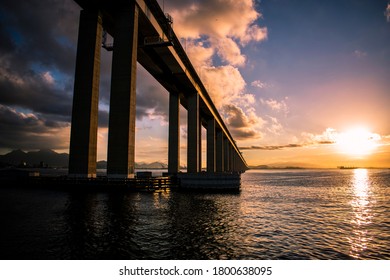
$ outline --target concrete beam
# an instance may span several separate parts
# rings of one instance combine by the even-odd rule
[[[195,173],[199,172],[199,135],[200,137],[199,128],[199,96],[196,92],[188,95],[188,119],[187,123],[188,127],[187,144],[187,173]]]
[[[107,176],[114,178],[128,178],[134,176],[135,145],[136,97],[136,76],[137,58],[138,36],[138,7],[131,1],[120,8],[115,16],[114,45],[112,63],[111,94],[110,101],[109,129],[108,142]]]
[[[78,40],[76,64],[73,101],[71,131],[69,165],[69,175],[76,177],[96,177],[97,132],[98,124],[98,111],[99,89],[100,67],[100,58],[102,31],[102,22],[100,14],[96,11],[90,11],[82,10],[80,14],[80,19]]]
[[[179,114],[180,110],[180,98],[179,94],[175,92],[171,92],[169,96],[169,124],[168,147],[168,173],[173,174],[178,174],[180,167],[180,118]]]

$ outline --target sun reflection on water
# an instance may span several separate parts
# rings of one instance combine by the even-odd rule
[[[353,213],[354,215],[351,220],[352,230],[352,235],[348,238],[351,245],[350,254],[357,259],[362,252],[367,249],[367,245],[371,238],[368,229],[368,225],[371,224],[373,215],[371,209],[374,202],[370,196],[371,189],[369,175],[368,170],[364,169],[355,169],[352,179],[352,196],[351,205],[353,209]]]

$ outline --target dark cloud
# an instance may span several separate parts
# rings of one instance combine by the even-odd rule
[[[46,124],[52,128],[55,121],[69,121],[71,112],[73,81],[77,31],[79,7],[72,1],[59,0],[33,1],[1,1],[0,10],[0,33],[2,37],[2,42],[0,50],[0,103],[9,106],[31,111],[36,114],[40,114],[51,121]]]
[[[52,149],[63,149],[68,147],[69,135],[69,129],[63,129],[65,128],[69,128],[69,124],[65,123],[53,122],[31,113],[20,113],[11,108],[1,105],[0,106],[0,136],[0,147],[4,147],[10,149],[17,149],[23,147],[23,149],[29,150],[45,148]]]
[[[295,144],[289,144],[285,145],[277,145],[259,146],[241,147],[240,146],[240,150],[281,150],[287,148],[297,148],[302,147],[305,145]]]
[[[136,101],[137,103],[136,112],[138,121],[144,118],[150,118],[159,117],[168,122],[169,96],[168,92],[143,68],[139,64],[138,66],[137,93]]]
[[[0,102],[1,110],[0,127],[1,135],[0,148],[15,148],[32,149],[45,147],[52,148],[63,148],[69,141],[69,136],[62,139],[59,130],[68,131],[70,126],[73,94],[73,89],[79,18],[80,7],[72,0],[36,0],[26,1],[18,0],[10,1],[0,0],[0,35],[2,39],[0,46]],[[168,102],[168,95],[165,91],[146,71],[139,67],[137,90],[137,119],[157,117],[167,120]],[[102,106],[99,111],[99,128],[108,126],[112,52],[101,51],[101,66],[99,98]]]
[[[240,150],[280,150],[292,148],[298,148],[315,145],[328,145],[336,143],[333,141],[317,141],[319,142],[315,142],[300,144],[296,144],[276,145],[272,145],[258,146],[240,147]]]

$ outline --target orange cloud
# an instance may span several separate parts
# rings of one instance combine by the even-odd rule
[[[218,0],[213,0],[200,3],[195,3],[192,1],[181,1],[177,3],[171,2],[168,7],[170,13],[174,19],[174,29],[178,36],[190,40],[197,40],[206,37],[206,41],[210,44],[210,48],[214,49],[223,61],[236,66],[243,66],[245,62],[245,57],[240,51],[239,44],[243,46],[252,41],[261,41],[267,39],[267,28],[256,25],[255,21],[261,17],[260,13],[256,11],[252,0],[237,1],[231,0],[220,1]]]

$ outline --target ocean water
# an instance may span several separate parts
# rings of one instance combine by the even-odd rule
[[[54,191],[46,189],[0,187],[0,259],[386,259],[390,259],[390,170],[356,169],[352,170],[251,170],[242,175],[241,193],[201,193],[172,191],[115,193]]]

